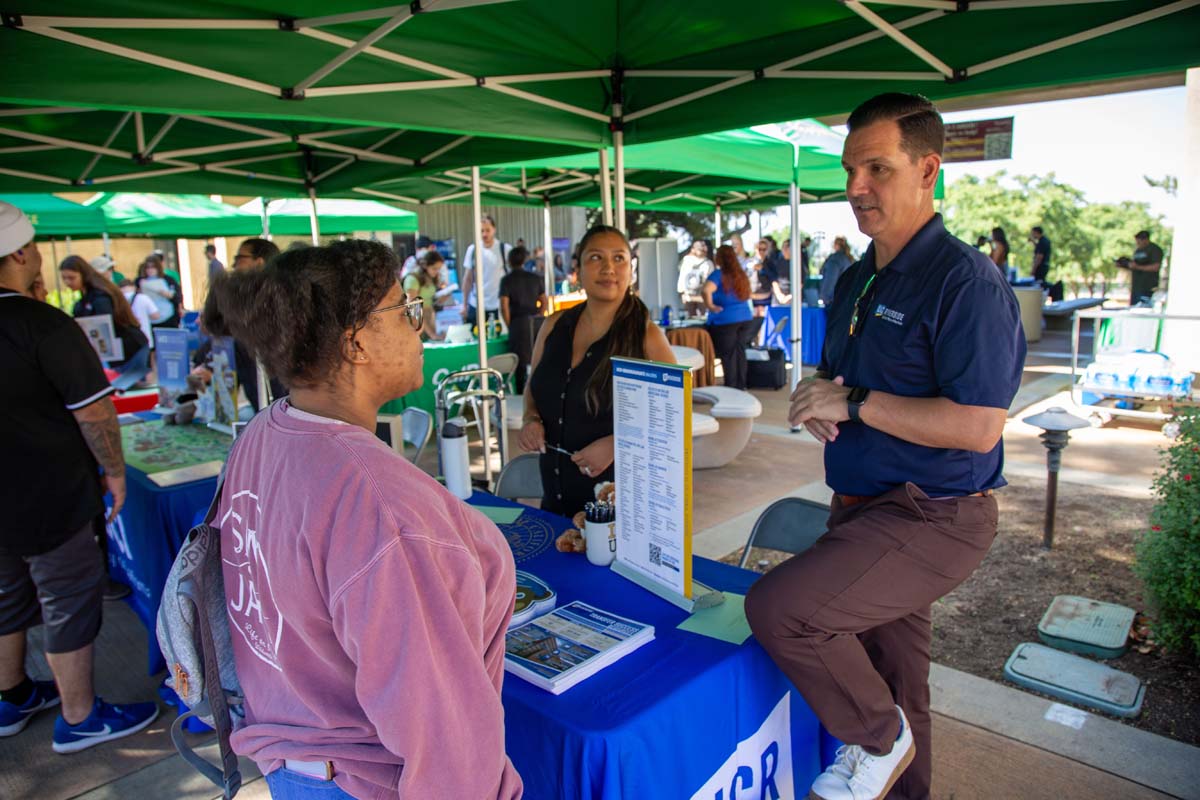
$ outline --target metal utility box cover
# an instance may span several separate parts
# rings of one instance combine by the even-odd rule
[[[1055,597],[1038,625],[1039,638],[1047,644],[1058,649],[1105,659],[1116,658],[1124,654],[1135,611],[1131,608],[1072,595],[1061,595]]]
[[[1134,676],[1072,654],[1062,652],[1037,643],[1022,643],[1013,651],[1004,668],[1005,676],[1015,683],[1074,704],[1088,707],[1121,717],[1135,717],[1140,713],[1145,693],[1145,686]]]

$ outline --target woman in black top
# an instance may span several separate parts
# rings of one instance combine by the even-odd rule
[[[148,372],[150,354],[149,343],[122,292],[109,280],[101,275],[81,256],[71,255],[62,261],[59,268],[64,283],[68,288],[82,293],[81,299],[74,305],[72,314],[74,318],[108,315],[112,318],[114,332],[123,344],[124,358],[120,360],[105,360],[108,365],[128,379],[116,385],[121,389],[127,389]]]
[[[675,364],[675,357],[662,331],[650,321],[647,307],[631,290],[632,272],[629,241],[619,229],[598,224],[586,233],[579,246],[582,283],[588,297],[587,302],[550,316],[541,327],[532,356],[532,376],[525,390],[525,414],[519,442],[524,450],[541,452],[542,508],[568,517],[576,514],[593,497],[596,483],[613,480],[614,443],[613,438],[611,356],[623,356]]]

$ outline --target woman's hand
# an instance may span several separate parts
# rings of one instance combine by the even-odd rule
[[[519,443],[522,449],[528,452],[545,452],[545,433],[543,425],[539,420],[531,420],[524,423],[519,435]]]
[[[579,467],[582,474],[589,477],[599,477],[614,461],[614,437],[610,435],[597,440],[576,452],[570,459]]]
[[[711,304],[707,306],[709,313],[719,314],[723,311],[723,307]]]

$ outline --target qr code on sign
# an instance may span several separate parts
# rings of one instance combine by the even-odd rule
[[[660,566],[662,565],[661,552],[661,546],[651,543],[649,546],[649,560],[652,564]]]

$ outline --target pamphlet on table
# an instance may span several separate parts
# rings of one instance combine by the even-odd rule
[[[583,602],[576,601],[510,630],[506,637],[505,670],[555,695],[560,694],[654,639],[653,626],[608,613]]]
[[[616,520],[617,548],[614,570],[690,611],[694,585],[691,578],[692,546],[692,456],[691,452],[692,372],[685,366],[613,357],[615,483],[621,494],[621,511]]]

